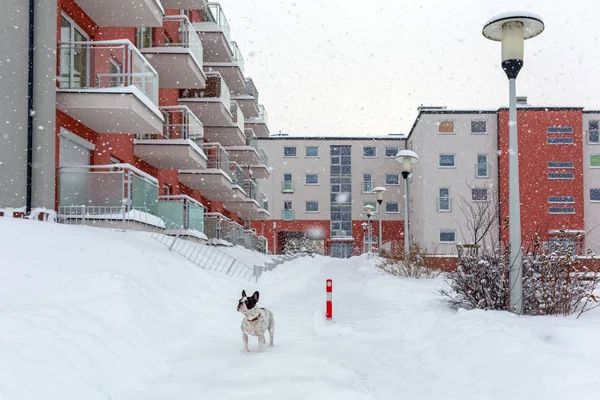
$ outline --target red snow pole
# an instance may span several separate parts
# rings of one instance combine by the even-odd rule
[[[326,283],[326,319],[331,320],[332,318],[332,280],[327,278]]]

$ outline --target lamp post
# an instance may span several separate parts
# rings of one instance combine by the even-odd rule
[[[409,216],[408,203],[408,178],[412,171],[412,164],[417,163],[418,161],[418,157],[416,153],[410,150],[405,149],[398,152],[395,159],[401,164],[401,173],[404,180],[404,244],[404,248],[405,260],[407,260],[409,255],[409,221],[408,214]]]
[[[378,242],[378,253],[380,257],[382,253],[382,207],[383,195],[387,192],[386,188],[382,187],[376,187],[371,191],[376,194],[377,198],[377,202],[379,207],[378,212],[379,216],[378,225],[379,223]]]
[[[482,31],[483,36],[494,41],[501,41],[502,68],[509,79],[509,205],[509,235],[510,267],[509,273],[510,293],[510,307],[517,314],[523,314],[523,287],[521,241],[520,195],[519,178],[517,122],[516,97],[516,78],[523,65],[524,47],[524,40],[532,38],[540,34],[544,29],[544,24],[542,18],[535,14],[524,12],[510,12],[495,16],[486,22]]]
[[[376,208],[370,205],[368,205],[364,207],[365,212],[366,211],[368,219],[368,253],[370,254],[372,251],[372,223],[371,218],[372,214],[375,209]]]
[[[365,223],[364,221],[361,225],[363,229],[363,235],[363,253],[367,252],[366,251],[366,241],[364,239],[366,239],[367,225],[366,221]]]

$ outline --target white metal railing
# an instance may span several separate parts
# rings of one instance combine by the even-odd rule
[[[202,123],[188,107],[183,105],[177,106],[168,106],[160,107],[165,119],[164,130],[165,137],[170,138],[175,138],[190,139],[201,143],[204,136],[204,128]]]
[[[256,182],[254,180],[250,179],[246,179],[245,181],[244,179],[244,189],[248,197],[254,200],[257,200],[257,194],[258,186]]]
[[[255,118],[250,118],[249,117],[248,122],[254,123],[267,124],[268,122],[268,116],[265,107],[262,105],[258,105],[259,112],[259,116]]]
[[[251,146],[252,147],[256,150],[258,151],[258,140],[254,133],[255,132],[251,129],[245,129],[246,143],[247,146]]]
[[[162,220],[153,214],[154,212],[147,208],[129,207],[124,205],[120,206],[93,206],[82,205],[78,206],[58,206],[58,222],[63,224],[74,225],[82,225],[121,230],[129,230],[146,231],[156,227],[163,228],[164,224]]]
[[[210,143],[203,143],[202,147],[203,147],[204,152],[208,159],[207,168],[212,169],[217,169],[228,172],[229,170],[230,157],[228,152],[224,148],[221,144],[212,142]]]
[[[160,196],[159,198],[157,215],[160,217],[164,217],[169,220],[181,225],[185,229],[193,230],[204,233],[204,211],[205,207],[199,202],[192,198],[186,195],[172,195],[168,196]]]
[[[233,161],[230,161],[229,166],[229,175],[235,185],[237,185],[243,188],[244,186],[244,177],[243,170],[239,165],[239,164]]]
[[[246,89],[247,93],[253,97],[255,102],[258,103],[259,99],[259,92],[256,86],[251,78],[246,78]]]
[[[235,64],[237,64],[242,73],[244,72],[245,64],[245,62],[242,54],[240,49],[235,41],[231,41],[231,48],[233,56],[232,59]]]
[[[194,28],[186,15],[172,15],[163,17],[163,28],[169,30],[177,29],[179,33],[179,43],[165,43],[158,45],[162,47],[181,47],[189,49],[192,55],[200,68],[201,70],[203,67],[203,54],[204,52],[202,43]]]
[[[155,214],[158,197],[158,180],[150,175],[128,164],[113,164],[111,165],[95,165],[70,167],[64,166],[59,168],[59,206],[69,206],[78,207],[82,206],[113,207],[120,207],[125,206],[126,210],[135,209],[145,209],[151,214]]]
[[[137,88],[156,105],[158,105],[159,74],[133,44],[127,39],[121,40],[69,42],[60,42],[58,46],[60,62],[59,61],[58,76],[59,88],[68,89],[109,89],[133,86]]]
[[[243,132],[245,131],[245,127],[244,118],[243,112],[236,101],[231,101],[230,104],[230,111],[233,118],[233,122],[237,125],[239,129]]]
[[[269,167],[268,166],[268,156],[265,150],[261,148],[259,149],[258,150],[259,157],[263,166]]]
[[[221,6],[219,3],[209,3],[208,6],[208,15],[207,15],[209,19],[220,27],[227,41],[230,42],[230,33],[231,31],[230,26]]]

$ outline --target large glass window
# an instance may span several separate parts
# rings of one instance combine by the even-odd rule
[[[440,154],[439,157],[439,167],[444,168],[454,168],[455,166],[455,155],[453,154]]]
[[[297,150],[295,146],[285,146],[284,149],[284,157],[296,157],[297,155]]]
[[[352,213],[351,209],[352,201],[351,192],[352,194],[351,157],[351,146],[339,146],[335,145],[330,147],[331,166],[330,175],[330,184],[331,189],[330,196],[331,220],[331,237],[352,237]]]
[[[80,43],[89,41],[88,36],[69,18],[62,14],[61,19],[61,24],[60,41],[65,44],[60,47],[60,71],[59,86],[62,88],[82,88],[88,86],[89,63],[87,47]]]
[[[319,156],[318,151],[318,147],[316,146],[307,146],[305,150],[305,156],[308,157],[317,157]]]

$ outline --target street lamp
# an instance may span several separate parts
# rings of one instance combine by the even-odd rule
[[[544,29],[544,24],[542,18],[535,14],[526,12],[509,12],[492,17],[484,26],[482,32],[483,36],[494,41],[501,41],[502,68],[505,72],[509,80],[509,210],[509,243],[511,267],[509,271],[510,295],[510,306],[518,316],[523,313],[523,290],[521,238],[520,197],[519,176],[516,95],[516,78],[523,65],[524,47],[524,40],[532,38],[540,34]]]
[[[418,163],[418,157],[416,153],[410,150],[405,149],[398,152],[395,159],[401,164],[401,173],[404,180],[404,211],[405,209],[404,218],[404,247],[405,261],[407,261],[409,256],[409,237],[408,230],[409,225],[408,195],[408,178],[412,171],[412,164]]]
[[[376,194],[377,198],[377,202],[379,206],[379,222],[378,220],[379,226],[378,250],[379,257],[382,253],[382,202],[384,193],[387,191],[386,188],[382,187],[377,187],[372,190],[372,192]]]
[[[367,214],[368,220],[368,249],[369,255],[372,251],[372,223],[371,218],[372,214],[375,209],[376,208],[371,205],[367,205],[363,208]]]
[[[367,227],[367,223],[365,222],[364,221],[361,225],[363,229],[363,238],[367,238],[366,237]],[[367,252],[366,251],[366,241],[363,239],[363,253]]]

